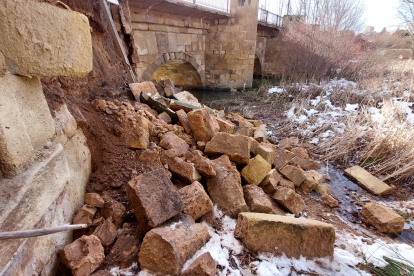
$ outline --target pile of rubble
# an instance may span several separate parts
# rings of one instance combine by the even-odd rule
[[[166,275],[216,275],[216,263],[208,252],[195,260],[188,269],[182,272],[183,266],[210,238],[207,224],[214,224],[214,204],[228,217],[238,219],[234,235],[240,238],[251,252],[269,252],[277,256],[284,254],[290,258],[333,258],[335,237],[335,231],[332,225],[311,219],[297,218],[306,205],[301,195],[314,191],[321,196],[325,204],[333,208],[339,203],[330,193],[328,184],[323,183],[324,178],[329,182],[329,176],[317,172],[321,167],[319,163],[310,159],[307,150],[299,146],[299,140],[293,137],[284,139],[276,146],[266,140],[266,126],[259,120],[249,120],[238,114],[213,110],[202,105],[189,92],[171,93],[175,100],[170,100],[160,96],[152,83],[130,84],[132,93],[143,102],[129,102],[94,100],[91,105],[98,111],[117,116],[117,121],[131,125],[131,131],[119,135],[130,149],[139,150],[139,160],[159,164],[159,168],[131,179],[126,188],[126,194],[137,221],[136,229],[129,223],[124,223],[126,211],[123,205],[107,196],[91,193],[85,194],[85,204],[73,218],[73,224],[84,223],[96,228],[91,236],[84,235],[60,251],[61,260],[71,270],[73,275],[88,275],[98,268],[107,256],[118,256],[120,268],[125,268],[138,261],[141,270],[147,270],[151,273]],[[391,220],[385,222],[382,218],[384,213],[375,203],[364,207],[363,213],[378,228],[402,232],[401,221],[390,212]],[[102,270],[93,275],[108,275]],[[98,210],[102,216],[94,217]]]

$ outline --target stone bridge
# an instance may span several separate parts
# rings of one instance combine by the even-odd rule
[[[283,70],[281,60],[283,59],[280,32],[282,24],[282,18],[275,15],[273,20],[257,20],[268,16],[266,12],[259,8],[259,0],[224,0],[220,1],[208,0],[197,1],[157,0],[130,0],[129,4],[131,27],[132,27],[130,49],[132,63],[139,81],[158,80],[168,78],[173,79],[176,84],[188,88],[226,89],[233,88],[246,88],[252,86],[253,76],[271,76],[278,75]],[[224,6],[223,10],[208,8],[208,2],[217,2]],[[121,22],[118,14],[113,12],[114,20]],[[194,4],[202,1],[205,5]]]

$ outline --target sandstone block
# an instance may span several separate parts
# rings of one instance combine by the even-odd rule
[[[300,189],[305,193],[309,193],[313,190],[317,188],[318,185],[322,184],[323,179],[323,175],[313,170],[309,171],[303,171],[304,174],[306,178],[300,185]]]
[[[318,184],[316,188],[314,189],[315,191],[318,195],[323,196],[324,194],[331,195],[331,190],[330,192],[329,184],[323,183],[322,184]]]
[[[295,154],[295,156],[299,158],[300,159],[309,159],[309,155],[307,150],[303,148],[299,147],[295,148],[293,148],[292,147],[291,152]]]
[[[174,94],[176,94],[175,90],[175,86],[173,81],[170,79],[165,79],[164,82],[164,90],[167,98],[172,98]]]
[[[184,181],[188,184],[201,180],[201,176],[195,167],[194,163],[187,162],[177,156],[176,155],[175,151],[171,149],[172,150],[165,151],[161,158],[163,165],[168,165],[168,169],[178,178]]]
[[[243,177],[249,184],[256,185],[260,184],[262,181],[270,171],[271,169],[271,165],[264,159],[259,155],[256,156],[256,157],[249,162],[247,166],[245,166],[241,172],[241,174]]]
[[[205,153],[209,156],[219,156],[225,153],[230,159],[230,160],[243,165],[248,163],[250,158],[250,153],[251,141],[248,137],[237,135],[233,135],[226,133],[219,132],[215,135],[211,141],[206,144]]]
[[[323,193],[322,198],[325,204],[332,208],[334,208],[338,206],[338,201],[329,194],[324,194]]]
[[[182,276],[215,276],[217,271],[217,262],[212,258],[210,253],[206,252],[196,259],[181,275]]]
[[[142,174],[128,182],[126,193],[130,203],[138,222],[138,235],[141,236],[153,228],[161,224],[167,220],[175,216],[183,210],[185,206],[181,198],[163,169],[159,169],[151,172]]]
[[[281,178],[279,182],[278,186],[288,188],[294,191],[295,191],[295,186],[293,182],[282,177]]]
[[[253,129],[245,126],[236,126],[234,132],[235,135],[241,135],[249,137],[254,137],[254,133]]]
[[[260,143],[264,142],[265,144],[267,139],[266,125],[260,125],[256,130],[254,133],[254,139]]]
[[[194,221],[195,221],[202,216],[212,210],[213,204],[203,187],[200,183],[196,181],[190,185],[186,186],[182,188],[178,191],[185,206],[184,208],[184,212],[192,217]]]
[[[219,209],[220,209],[227,215],[233,218],[237,217],[238,213],[245,211],[247,211],[247,206],[245,201],[241,184],[241,177],[236,167],[232,165],[228,156],[224,155],[213,161],[216,165],[216,177],[207,178],[207,186],[210,197],[214,204],[217,204]]]
[[[266,193],[268,194],[272,194],[276,191],[277,187],[278,184],[281,178],[281,176],[277,171],[276,169],[272,169],[266,176],[258,186]]]
[[[174,98],[178,100],[179,101],[192,105],[200,107],[202,107],[203,106],[199,103],[198,99],[189,92],[185,91],[182,92],[174,94]]]
[[[165,149],[174,149],[178,156],[182,156],[186,154],[188,150],[189,147],[187,143],[182,139],[173,133],[171,132],[167,132],[161,140],[159,144],[159,146]]]
[[[6,63],[11,73],[26,76],[53,76],[84,77],[92,70],[93,62],[92,44],[90,28],[87,17],[77,12],[60,8],[45,2],[17,0],[5,0],[0,3],[0,44],[0,50],[6,58]]]
[[[404,227],[405,219],[393,211],[386,207],[376,203],[371,202],[364,205],[360,213],[371,222],[380,232],[387,233],[395,233],[400,234]]]
[[[249,136],[251,143],[252,141],[251,148],[251,152],[253,155],[257,155],[258,154],[257,151],[259,145],[259,141],[258,143],[254,138],[250,137]]]
[[[190,135],[191,135],[191,128],[188,119],[187,114],[184,110],[180,109],[181,110],[176,111],[177,116],[186,133]]]
[[[109,253],[108,258],[112,260],[114,264],[119,266],[122,270],[123,269],[130,267],[133,263],[137,261],[138,257],[139,248],[140,244],[138,239],[132,236],[126,235],[128,236],[122,236],[118,237],[115,243],[112,247]],[[112,276],[112,274],[108,275]]]
[[[286,149],[290,151],[292,148],[294,146],[299,144],[299,139],[296,137],[289,137],[284,139],[279,142],[279,148],[284,149]]]
[[[97,208],[93,206],[89,205],[84,205],[76,214],[73,218],[73,224],[87,224],[88,226],[92,225],[93,221],[93,218],[97,210]]]
[[[250,212],[261,213],[272,213],[273,211],[271,199],[268,198],[268,197],[263,190],[255,185],[247,185],[243,187],[244,197],[248,207],[249,207]]]
[[[187,113],[187,115],[191,129],[195,139],[198,141],[202,141],[206,142],[210,141],[213,137],[215,133],[214,127],[214,121],[213,123],[214,118],[211,116],[208,107],[203,109],[198,109]]]
[[[167,224],[151,230],[146,234],[141,246],[139,254],[139,261],[141,269],[146,269],[152,273],[160,273],[166,275],[179,275],[184,264],[187,260],[193,256],[195,252],[199,250],[208,241],[210,237],[207,226],[203,224],[193,223],[185,221]]]
[[[232,123],[226,120],[218,118],[216,118],[216,120],[219,126],[219,132],[223,132],[227,133],[232,134],[235,132],[235,128],[236,126]]]
[[[298,159],[297,164],[298,165],[304,170],[317,170],[321,169],[321,164],[319,162],[311,160],[305,159]]]
[[[171,117],[165,112],[162,113],[157,116],[157,118],[163,121],[167,124],[170,124],[171,122]]]
[[[105,207],[104,206],[104,201],[100,195],[96,193],[86,193],[84,197],[84,200],[86,204],[96,207],[101,208]]]
[[[149,144],[149,133],[147,130],[142,127],[138,127],[133,129],[131,133],[125,133],[123,134],[123,138],[127,147],[131,149],[147,149]]]
[[[98,237],[101,241],[103,246],[107,247],[113,243],[117,235],[117,230],[116,226],[112,223],[112,218],[108,218],[100,225],[96,228],[93,234],[94,235]]]
[[[298,194],[294,191],[288,188],[280,187],[279,187],[275,194],[271,197],[276,200],[276,202],[282,206],[290,212],[298,216],[300,212],[304,209],[305,205],[305,203],[299,194]]]
[[[201,141],[197,141],[197,148],[200,150],[204,152],[206,144],[205,142]]]
[[[98,237],[92,235],[90,236],[83,236],[72,243],[64,247],[59,253],[62,263],[72,271],[72,275],[77,276],[86,276],[91,274],[101,264],[105,257],[104,250]]]
[[[290,180],[296,185],[294,186],[299,186],[302,182],[306,180],[306,177],[301,169],[295,167],[290,165],[287,165],[280,170],[280,173]]]
[[[159,96],[158,92],[153,82],[149,81],[148,82],[134,83],[130,83],[129,86],[134,96],[136,101],[140,102],[140,96],[141,92],[152,97],[157,96]]]
[[[2,77],[6,75],[7,71],[7,66],[5,60],[5,59],[2,53],[0,51],[0,77]]]
[[[282,168],[290,163],[292,159],[284,150],[278,149],[275,153],[273,164],[277,170],[281,170]]]
[[[101,212],[102,216],[106,219],[110,217],[112,218],[112,222],[115,224],[116,228],[120,228],[124,221],[125,217],[126,210],[124,206],[122,204],[115,200],[107,196],[104,196],[103,198],[105,202],[104,206],[101,210]]]
[[[191,162],[194,163],[196,170],[201,174],[206,177],[214,177],[216,174],[216,164],[209,159],[203,156],[202,155],[199,151],[193,150],[195,151],[188,152],[185,156],[186,159]]]
[[[251,213],[241,213],[239,215],[235,231],[235,235],[241,238],[248,249],[254,252],[262,251],[266,252],[270,252],[278,256],[284,254],[289,258],[294,258],[298,259],[302,256],[309,259],[326,257],[333,258],[335,237],[335,231],[333,226],[329,224],[314,220],[301,218],[295,218],[284,216],[267,214]]]
[[[384,182],[373,176],[368,172],[366,170],[359,166],[355,166],[353,167],[345,170],[345,174],[349,176],[357,181],[357,183],[370,192],[376,195],[384,195],[389,194],[392,192],[392,188]]]
[[[261,155],[269,164],[273,164],[275,154],[276,146],[272,144],[268,143],[260,143],[258,147],[257,148],[257,154]]]

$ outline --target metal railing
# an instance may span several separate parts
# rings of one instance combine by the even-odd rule
[[[273,25],[277,27],[282,27],[283,21],[283,17],[282,17],[267,10],[259,7],[258,20],[260,22],[261,22],[265,23],[269,25]]]
[[[230,0],[183,0],[186,2],[191,2],[195,4],[196,5],[204,6],[210,8],[222,11],[229,13],[230,11]]]

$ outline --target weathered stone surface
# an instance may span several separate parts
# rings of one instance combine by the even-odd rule
[[[392,188],[384,182],[373,176],[368,172],[366,170],[359,166],[355,166],[345,170],[345,174],[351,177],[357,181],[357,183],[370,192],[376,195],[384,195],[389,194],[392,192]]]
[[[122,269],[130,267],[133,263],[137,261],[140,244],[139,240],[132,236],[127,235],[118,237],[115,243],[110,250],[108,258],[112,261]],[[112,276],[112,274],[108,275]]]
[[[260,143],[264,142],[265,144],[267,139],[266,125],[262,124],[264,125],[261,125],[255,130],[254,135],[254,139]]]
[[[116,226],[112,223],[112,219],[111,217],[106,219],[103,223],[96,228],[93,234],[94,235],[98,237],[100,239],[103,246],[107,246],[111,245],[114,241],[117,235],[117,230]]]
[[[323,175],[313,170],[309,171],[303,171],[304,174],[306,178],[302,183],[300,186],[300,189],[305,193],[309,193],[313,190],[317,188],[318,185],[322,184],[323,179]]]
[[[146,234],[141,246],[139,254],[139,261],[141,269],[146,269],[152,273],[161,273],[165,275],[179,275],[184,264],[187,260],[193,256],[195,252],[199,250],[210,238],[206,224],[191,223],[186,220],[167,224],[151,230]]]
[[[98,237],[92,235],[90,236],[83,236],[72,243],[64,247],[59,253],[62,263],[72,271],[72,275],[77,276],[86,276],[91,274],[101,264],[105,257],[104,250]]]
[[[66,104],[62,104],[54,113],[55,118],[58,125],[63,131],[67,137],[69,137],[73,136],[76,132],[77,127],[77,123],[75,119],[69,111]]]
[[[73,224],[87,224],[88,226],[92,225],[93,219],[94,216],[97,210],[97,208],[93,206],[89,205],[84,205],[76,214],[73,218]]]
[[[200,183],[196,181],[190,185],[181,188],[178,192],[181,196],[181,198],[185,205],[184,209],[184,213],[190,215],[193,219],[195,221],[202,216],[212,210],[213,204],[203,187]]]
[[[0,77],[6,76],[5,75],[7,72],[7,67],[4,56],[3,55],[0,50]]]
[[[187,143],[182,139],[173,133],[171,132],[167,132],[161,140],[159,144],[159,146],[164,148],[165,149],[174,149],[178,156],[182,156],[186,154],[188,150],[189,147]]]
[[[298,148],[293,148],[292,147],[291,152],[294,153],[297,158],[302,159],[309,159],[309,155],[307,150],[305,148],[297,147]]]
[[[281,178],[281,176],[277,171],[276,169],[272,169],[266,176],[258,186],[266,193],[269,194],[273,194],[276,190],[278,184]]]
[[[317,170],[321,169],[321,164],[319,162],[311,160],[305,159],[298,159],[297,164],[298,165],[304,170]]]
[[[163,152],[165,153],[161,156],[161,160],[164,165],[168,165],[168,169],[178,178],[184,181],[188,184],[201,180],[201,176],[197,170],[196,171],[194,163],[187,162],[177,156],[176,155],[175,150],[172,149],[168,150]]]
[[[141,92],[142,92],[152,97],[157,96],[159,95],[157,90],[153,82],[149,81],[148,82],[134,83],[130,83],[129,86],[136,100],[136,101],[140,101],[140,96]]]
[[[87,17],[77,12],[60,8],[45,2],[17,0],[5,0],[0,3],[0,44],[0,50],[5,57],[8,69],[11,73],[26,76],[55,76],[84,77],[92,70],[93,62],[92,44],[90,28]]]
[[[243,187],[244,197],[250,212],[261,213],[272,213],[273,211],[271,200],[268,197],[263,190],[255,185],[247,185]]]
[[[199,151],[195,150],[191,151],[189,151],[185,156],[186,159],[193,163],[194,163],[196,170],[201,174],[206,177],[214,177],[216,174],[216,164],[209,159],[203,156],[202,155]]]
[[[223,132],[227,133],[232,134],[235,132],[235,128],[236,126],[232,123],[224,119],[216,118],[216,120],[219,126],[219,132]]]
[[[123,138],[127,147],[131,149],[147,149],[149,144],[149,132],[145,129],[142,127],[137,127],[132,130],[132,132],[125,133],[123,134]]]
[[[180,109],[181,110],[176,111],[177,116],[186,133],[190,135],[191,135],[192,132],[191,129],[188,119],[187,114],[184,110]]]
[[[269,164],[273,164],[274,159],[275,155],[276,146],[272,144],[268,143],[260,143],[258,147],[257,148],[257,154],[261,155]]]
[[[314,220],[301,218],[295,218],[284,216],[266,214],[250,213],[240,213],[238,219],[235,231],[235,235],[241,238],[248,249],[254,252],[262,251],[272,253],[277,256],[284,254],[289,258],[294,258],[298,259],[302,256],[309,259],[326,257],[333,258],[335,237],[335,231],[333,226],[329,224]]]
[[[324,194],[321,196],[325,204],[332,208],[334,208],[338,206],[338,201],[329,194]]]
[[[250,153],[251,141],[248,137],[237,135],[233,135],[226,133],[219,132],[215,135],[211,141],[206,144],[205,153],[209,156],[219,156],[225,154],[233,161],[239,164],[248,164],[250,157]]]
[[[241,177],[236,167],[232,166],[228,155],[224,155],[213,161],[216,165],[216,177],[207,178],[207,186],[210,197],[214,204],[217,204],[219,209],[220,209],[227,215],[233,218],[237,217],[240,212],[247,211],[247,206],[245,201],[241,184]]]
[[[101,211],[102,216],[106,219],[110,217],[112,218],[112,222],[115,224],[116,228],[120,228],[124,221],[125,217],[126,210],[124,206],[122,204],[115,200],[107,196],[104,196],[103,198],[105,202],[104,206]]]
[[[286,149],[290,151],[292,148],[294,146],[299,144],[299,139],[296,137],[289,137],[284,139],[279,142],[279,147],[282,149]]]
[[[215,215],[214,208],[212,209],[201,217],[200,220],[200,222],[205,222],[211,226],[213,223],[213,222]]]
[[[213,120],[215,119],[210,114],[209,108],[204,108],[202,109],[198,109],[187,113],[187,115],[191,129],[195,139],[198,141],[202,141],[207,142],[211,140],[215,134],[214,126],[215,127]]]
[[[316,188],[314,189],[317,194],[321,196],[325,194],[331,195],[331,190],[330,192],[329,184],[323,183],[322,184],[318,184]]]
[[[104,207],[104,201],[100,195],[96,193],[86,193],[84,197],[84,199],[85,203],[95,207],[102,208]]]
[[[200,150],[204,152],[206,144],[205,142],[201,141],[197,141],[197,148]]]
[[[198,99],[189,92],[188,91],[184,91],[179,93],[174,94],[174,98],[178,100],[179,101],[196,106],[201,107],[203,106],[198,102]]]
[[[251,144],[251,152],[254,156],[257,155],[257,150],[259,145],[259,141],[258,143],[254,138],[250,137],[248,138],[250,139],[252,143]]]
[[[254,136],[254,132],[253,129],[245,126],[236,126],[234,132],[235,135],[241,135],[249,137],[253,137]]]
[[[256,185],[260,184],[262,181],[270,171],[271,169],[271,165],[264,159],[259,155],[256,156],[256,157],[249,162],[247,166],[245,166],[241,172],[241,174],[243,177],[249,184]]]
[[[167,220],[175,216],[179,213],[184,210],[184,204],[180,196],[174,187],[164,170],[160,169],[154,171],[142,174],[128,182],[126,191],[130,204],[139,223],[137,229],[139,237],[141,236],[153,228],[161,224]]]
[[[379,204],[371,202],[364,205],[360,213],[371,222],[380,232],[387,233],[395,233],[400,234],[404,228],[404,224],[405,220],[404,218],[388,208]]]
[[[196,259],[181,275],[182,276],[215,276],[217,271],[217,262],[212,258],[210,253],[206,252]]]
[[[171,79],[167,79],[165,80],[164,81],[164,89],[166,97],[172,98],[175,93],[175,87],[174,83]]]
[[[282,168],[290,163],[292,159],[284,150],[280,149],[275,152],[273,163],[273,164],[277,170],[281,170]]]
[[[170,124],[171,122],[171,117],[165,112],[162,113],[157,116],[157,118],[163,121],[167,124]]]
[[[305,203],[301,197],[300,195],[299,195],[294,191],[288,188],[280,187],[279,187],[275,194],[271,197],[276,200],[276,202],[282,206],[290,212],[298,216],[300,212],[304,209],[305,205]]]
[[[288,188],[294,191],[295,191],[295,186],[293,182],[282,177],[281,176],[280,182],[279,180],[278,186]]]
[[[306,180],[306,177],[301,169],[295,167],[290,165],[287,165],[280,170],[280,173],[290,180],[296,185],[294,186],[299,186],[302,182]]]

